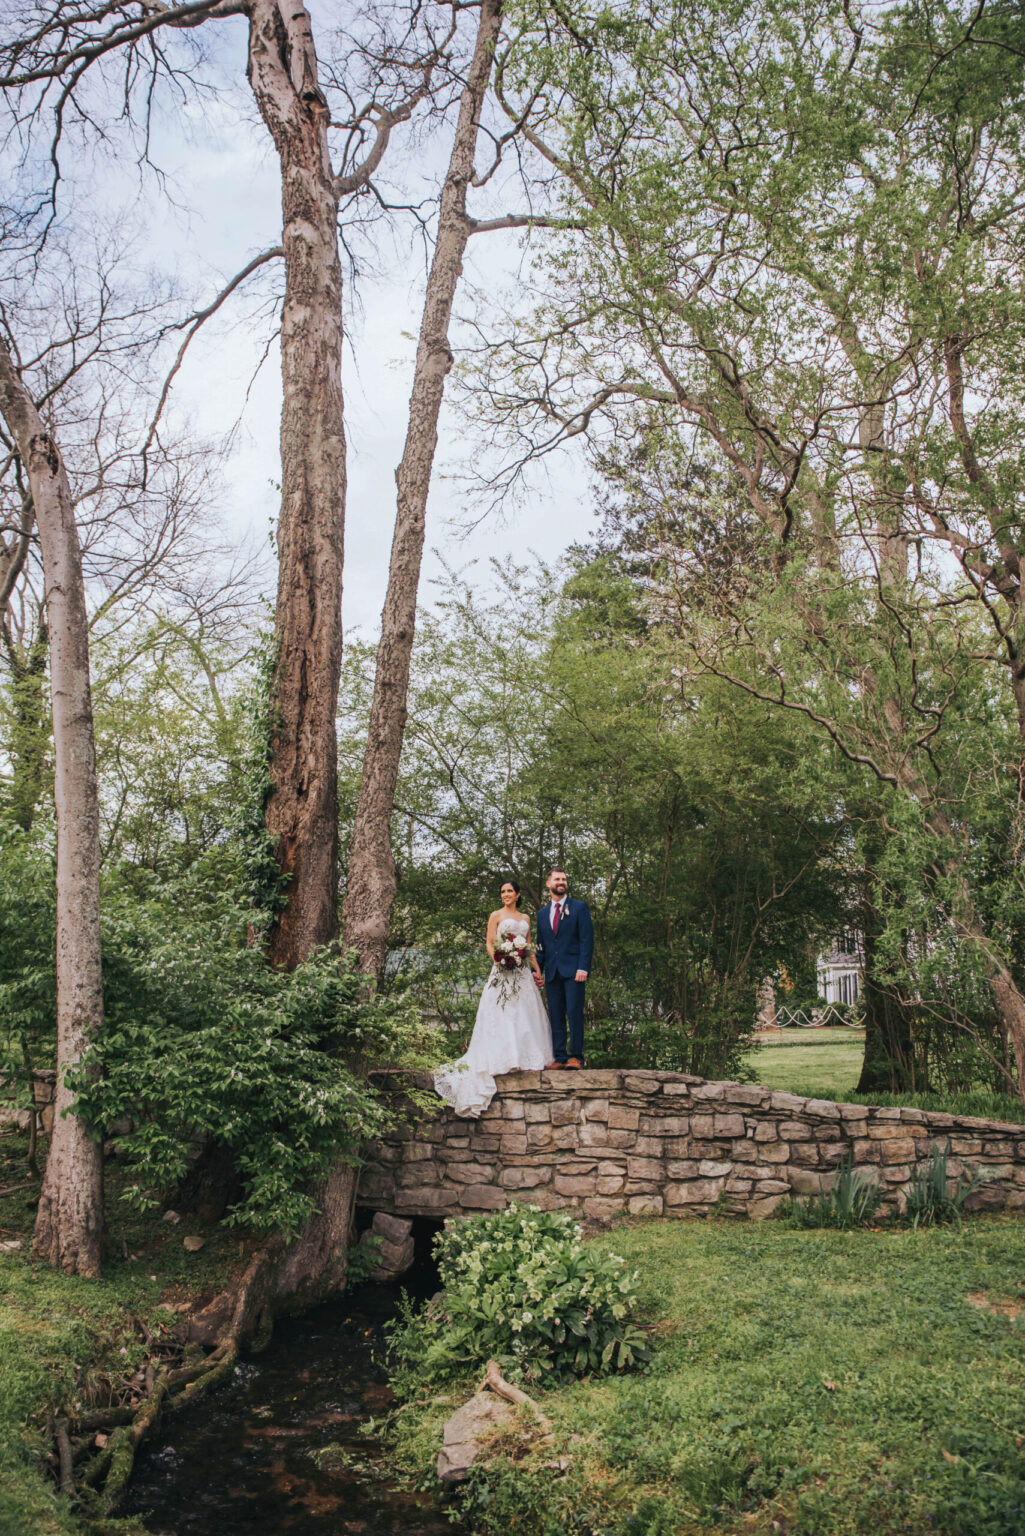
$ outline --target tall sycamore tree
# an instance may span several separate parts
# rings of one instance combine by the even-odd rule
[[[56,907],[56,951],[58,1071],[53,1132],[39,1202],[33,1246],[34,1255],[79,1276],[99,1275],[103,1227],[102,1149],[82,1117],[74,1113],[65,1075],[78,1065],[104,1023],[99,908],[100,822],[89,670],[88,623],[81,551],[70,484],[56,437],[43,421],[6,340],[0,336],[0,410],[26,474],[33,518],[42,549],[48,633],[55,769],[54,778],[57,842]]]

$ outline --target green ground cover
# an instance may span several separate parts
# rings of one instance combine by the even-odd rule
[[[476,1529],[536,1536],[693,1536],[746,1532],[759,1536],[1014,1536],[1025,1531],[1024,1325],[1013,1313],[1025,1306],[1025,1222],[990,1216],[934,1230],[795,1231],[779,1224],[646,1222],[595,1240],[641,1271],[642,1305],[653,1327],[654,1359],[643,1372],[597,1381],[585,1380],[537,1395],[556,1428],[556,1444],[495,1463],[471,1488]],[[462,1393],[445,1387],[447,1402],[405,1412],[395,1421],[400,1459],[429,1477],[444,1418]]]
[[[74,1279],[32,1262],[29,1253],[36,1184],[23,1188],[26,1138],[7,1127],[0,1134],[0,1189],[12,1191],[0,1200],[0,1241],[22,1241],[21,1249],[0,1253],[0,1536],[62,1536],[82,1529],[46,1474],[42,1459],[53,1447],[46,1430],[48,1415],[64,1416],[75,1403],[118,1401],[147,1350],[137,1319],[156,1337],[172,1329],[178,1318],[162,1304],[216,1291],[239,1256],[238,1235],[207,1228],[189,1218],[177,1226],[132,1216],[118,1197],[116,1165],[108,1176],[108,1251],[102,1281]],[[186,1232],[204,1236],[206,1246],[197,1254],[186,1253],[182,1239]]]
[[[538,1536],[682,1536],[750,1531],[757,1536],[1025,1536],[1025,1414],[1021,1410],[1025,1339],[1025,1223],[1013,1218],[978,1217],[938,1231],[800,1232],[775,1224],[644,1223],[595,1240],[641,1272],[643,1313],[652,1329],[654,1363],[644,1372],[547,1391],[542,1403],[556,1424],[558,1444],[541,1455],[500,1460],[472,1489],[474,1529]],[[0,1240],[22,1240],[20,1250],[0,1253],[0,1536],[70,1536],[80,1530],[42,1464],[50,1448],[47,1416],[123,1392],[145,1351],[137,1317],[152,1331],[175,1323],[162,1303],[214,1294],[240,1255],[238,1234],[132,1216],[117,1198],[117,1164],[109,1164],[108,1253],[102,1282],[73,1280],[31,1263],[28,1253],[36,1185],[23,1174],[25,1139],[7,1129],[0,1139]],[[838,1030],[819,1037],[798,1032],[751,1054],[756,1078],[808,1095],[850,1098],[861,1060],[859,1036]],[[440,1426],[452,1405],[439,1403],[398,1418],[399,1460],[431,1484]],[[1013,1113],[1013,1102],[899,1099],[967,1113]],[[199,1255],[184,1251],[182,1234],[201,1230],[207,1244]]]
[[[859,1032],[846,1029],[832,1029],[820,1031],[788,1030],[749,1051],[744,1060],[752,1081],[805,1096],[891,1106],[903,1106],[1016,1122],[1025,1122],[1025,1106],[1012,1096],[979,1091],[938,1093],[858,1095],[855,1090],[861,1069],[865,1038]]]

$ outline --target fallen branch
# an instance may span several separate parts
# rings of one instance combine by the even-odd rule
[[[195,1379],[187,1383],[184,1390],[168,1401],[166,1408],[167,1413],[174,1413],[187,1404],[193,1402],[217,1385],[231,1373],[238,1359],[239,1347],[235,1338],[229,1338],[213,1355],[218,1355],[222,1347],[225,1352],[218,1360]]]
[[[55,1437],[58,1451],[59,1465],[59,1485],[61,1493],[69,1498],[74,1494],[73,1478],[73,1458],[67,1419],[57,1419],[55,1427]]]
[[[502,1376],[497,1361],[491,1359],[486,1366],[484,1386],[489,1388],[496,1394],[512,1404],[527,1406],[533,1411],[545,1436],[551,1436],[553,1429],[551,1422],[532,1398],[521,1389],[507,1382]]]
[[[77,1416],[75,1421],[78,1428],[84,1432],[102,1430],[131,1422],[137,1410],[126,1405],[120,1405],[91,1411]]]

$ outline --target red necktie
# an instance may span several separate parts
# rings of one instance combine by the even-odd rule
[[[561,903],[555,903],[553,908],[552,925],[553,936],[557,935],[561,912]]]

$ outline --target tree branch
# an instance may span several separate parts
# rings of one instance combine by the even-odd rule
[[[583,231],[587,226],[581,221],[561,218],[552,216],[524,214],[518,215],[511,214],[486,220],[469,220],[469,231],[471,235],[518,228],[547,228]]]
[[[208,305],[176,325],[175,330],[187,326],[187,331],[170,370],[164,381],[154,414],[150,424],[141,455],[143,467],[142,488],[146,488],[148,469],[148,453],[151,446],[174,379],[181,367],[188,347],[206,320],[212,317],[236,289],[255,271],[270,261],[285,257],[281,246],[269,249],[253,259],[238,273],[230,281]]]

